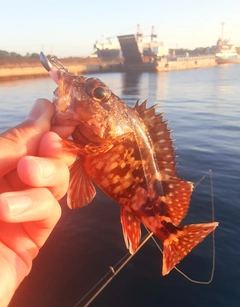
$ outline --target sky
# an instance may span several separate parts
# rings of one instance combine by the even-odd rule
[[[118,35],[135,34],[139,23],[144,35],[150,35],[152,26],[154,26],[159,39],[169,48],[185,48],[194,49],[198,47],[205,47],[214,45],[221,34],[221,23],[224,22],[224,38],[230,38],[233,43],[240,45],[240,0],[172,0],[168,1],[152,0],[139,1],[123,0],[60,0],[56,1],[52,0],[0,0],[0,50],[26,55],[26,53],[38,53],[42,51],[46,54],[53,54],[59,57],[89,56],[94,51],[93,47],[95,42],[103,37],[114,37]]]

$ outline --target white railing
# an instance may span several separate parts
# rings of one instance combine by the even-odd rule
[[[208,59],[215,58],[215,55],[211,54],[207,55],[205,55],[193,56],[177,57],[176,60],[179,61],[193,60],[197,60]]]

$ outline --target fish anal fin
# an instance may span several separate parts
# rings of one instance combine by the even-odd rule
[[[67,200],[68,206],[72,209],[74,209],[82,207],[86,205],[92,201],[96,194],[96,191],[91,179],[86,172],[81,161],[81,159],[77,159],[71,167],[70,170],[70,181],[68,190],[67,195]]]
[[[138,248],[141,236],[141,232],[140,223],[138,219],[134,217],[131,213],[121,208],[121,213],[120,215],[123,232],[125,243],[131,254],[133,254],[136,250]]]
[[[164,203],[165,203],[168,214],[171,219],[171,220],[175,225],[179,225],[187,213],[189,206],[190,201],[190,197],[192,193],[193,187],[193,183],[184,181],[178,178],[174,178],[171,180],[172,179],[167,180],[169,181],[163,182],[163,188],[165,193],[165,199]]]
[[[216,221],[211,223],[195,224],[179,227],[177,231],[171,234],[163,243],[164,248],[163,251],[163,260],[162,275],[166,275],[197,245],[210,233],[219,225]]]

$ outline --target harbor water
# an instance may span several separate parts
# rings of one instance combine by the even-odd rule
[[[224,65],[213,67],[164,73],[110,73],[93,75],[103,80],[127,105],[133,106],[138,99],[142,101],[148,98],[148,105],[159,104],[156,112],[165,112],[164,119],[170,121],[168,127],[173,130],[171,137],[177,140],[173,143],[176,148],[178,176],[196,183],[206,174],[205,179],[194,189],[188,214],[181,224],[211,222],[211,185],[209,169],[212,170],[215,219],[220,223],[215,232],[216,254],[216,263],[214,279],[209,285],[197,284],[191,282],[174,270],[164,277],[161,275],[162,255],[154,242],[150,239],[90,305],[90,307],[156,307],[160,306],[231,307],[239,306],[240,298],[239,286],[240,282],[240,150],[240,65]],[[32,270],[17,290],[9,307],[63,307],[84,306],[86,300],[77,304],[85,294],[127,253],[122,233],[119,215],[119,205],[105,196],[99,189],[93,202],[84,208],[73,211],[67,208],[65,198],[61,202],[63,211],[60,221],[34,261]],[[0,83],[0,132],[24,120],[35,99],[42,97],[52,100],[52,93],[56,86],[49,78],[42,79],[23,80]],[[193,279],[204,281],[210,278],[212,266],[212,239],[210,235],[190,253],[177,267]],[[143,227],[143,236],[147,233]]]

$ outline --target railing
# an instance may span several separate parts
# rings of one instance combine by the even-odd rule
[[[215,55],[211,54],[207,55],[192,56],[178,57],[177,56],[176,61],[180,61],[193,60],[197,60],[208,59],[215,58]]]

